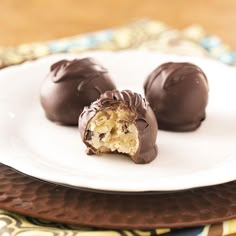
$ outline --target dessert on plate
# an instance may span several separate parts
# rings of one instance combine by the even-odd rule
[[[79,130],[83,141],[86,145],[88,154],[113,153],[120,153],[128,155],[135,163],[143,164],[148,163],[155,159],[157,155],[156,137],[158,128],[155,116],[147,101],[140,95],[129,90],[120,91],[116,90],[108,91],[101,95],[99,99],[91,104],[89,107],[85,107],[79,118]]]
[[[78,118],[84,107],[89,105],[98,98],[99,98],[101,94],[108,90],[114,90],[116,87],[107,70],[98,62],[92,58],[84,58],[82,59],[76,59],[71,61],[67,60],[62,60],[57,62],[50,67],[50,72],[43,82],[41,87],[40,96],[40,100],[43,108],[48,119],[57,123],[65,125],[78,125]]]
[[[207,78],[203,71],[196,65],[189,63],[177,63],[169,62],[161,65],[154,70],[146,79],[144,86],[145,95],[156,116],[158,123],[158,127],[163,130],[176,131],[191,131],[197,129],[206,116],[205,110],[208,102],[208,83]]]

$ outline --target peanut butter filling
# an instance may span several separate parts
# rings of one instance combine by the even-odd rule
[[[138,151],[139,145],[138,131],[135,125],[135,114],[125,107],[119,104],[118,106],[106,108],[96,114],[89,122],[86,129],[85,138],[88,143],[95,149],[97,153],[112,152],[116,152],[126,154],[132,156]]]

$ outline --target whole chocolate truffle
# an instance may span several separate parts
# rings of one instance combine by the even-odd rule
[[[101,95],[99,99],[91,104],[89,107],[84,108],[84,110],[81,114],[79,120],[79,130],[83,141],[87,147],[87,154],[113,153],[111,152],[127,154],[134,162],[141,164],[148,163],[155,159],[157,155],[156,137],[158,128],[155,116],[147,101],[140,95],[127,90],[121,91],[114,90],[112,91],[108,91]]]
[[[76,59],[71,61],[67,60],[61,60],[51,66],[50,72],[43,82],[41,87],[40,100],[43,108],[44,108],[47,118],[60,124],[69,125],[78,125],[78,118],[84,107],[89,105],[98,98],[106,91],[115,89],[115,86],[110,77],[106,69],[92,58],[85,58],[81,59]]]
[[[200,126],[202,121],[205,119],[205,111],[208,101],[208,84],[206,76],[198,66],[190,63],[177,63],[169,62],[161,65],[152,72],[148,77],[144,85],[145,95],[157,118],[159,128],[164,130],[175,131],[190,131],[194,130]]]

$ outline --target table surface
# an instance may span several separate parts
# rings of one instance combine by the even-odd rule
[[[181,29],[192,24],[199,24],[205,28],[208,33],[218,35],[228,44],[234,49],[236,49],[236,30],[234,30],[236,21],[236,13],[235,15],[236,4],[236,0],[229,0],[225,1],[219,0],[200,0],[196,1],[176,0],[121,0],[117,1],[113,0],[52,0],[10,0],[1,0],[0,9],[0,26],[1,30],[0,45],[5,46],[9,46],[27,42],[47,40],[64,37],[86,32],[122,25],[135,19],[145,17],[162,21],[172,27]]]

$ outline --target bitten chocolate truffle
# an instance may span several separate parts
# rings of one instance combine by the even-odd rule
[[[101,95],[99,99],[84,109],[79,118],[79,129],[83,142],[87,145],[87,154],[114,153],[120,153],[128,155],[135,163],[142,164],[148,163],[155,159],[157,155],[156,137],[158,128],[155,116],[147,101],[140,95],[127,90],[122,91],[114,90],[112,91],[108,91]]]
[[[115,89],[116,88],[107,71],[104,67],[92,58],[85,58],[81,59],[76,59],[71,61],[67,60],[61,60],[51,66],[50,72],[43,82],[41,87],[40,100],[48,119],[57,123],[65,125],[78,125],[78,118],[84,107],[89,105],[98,98],[106,91]]]
[[[161,65],[150,74],[144,84],[145,95],[157,118],[159,128],[164,130],[175,131],[191,131],[196,129],[200,126],[206,115],[205,111],[208,101],[208,83],[207,78],[203,71],[196,65],[189,63],[177,63],[169,62]]]

